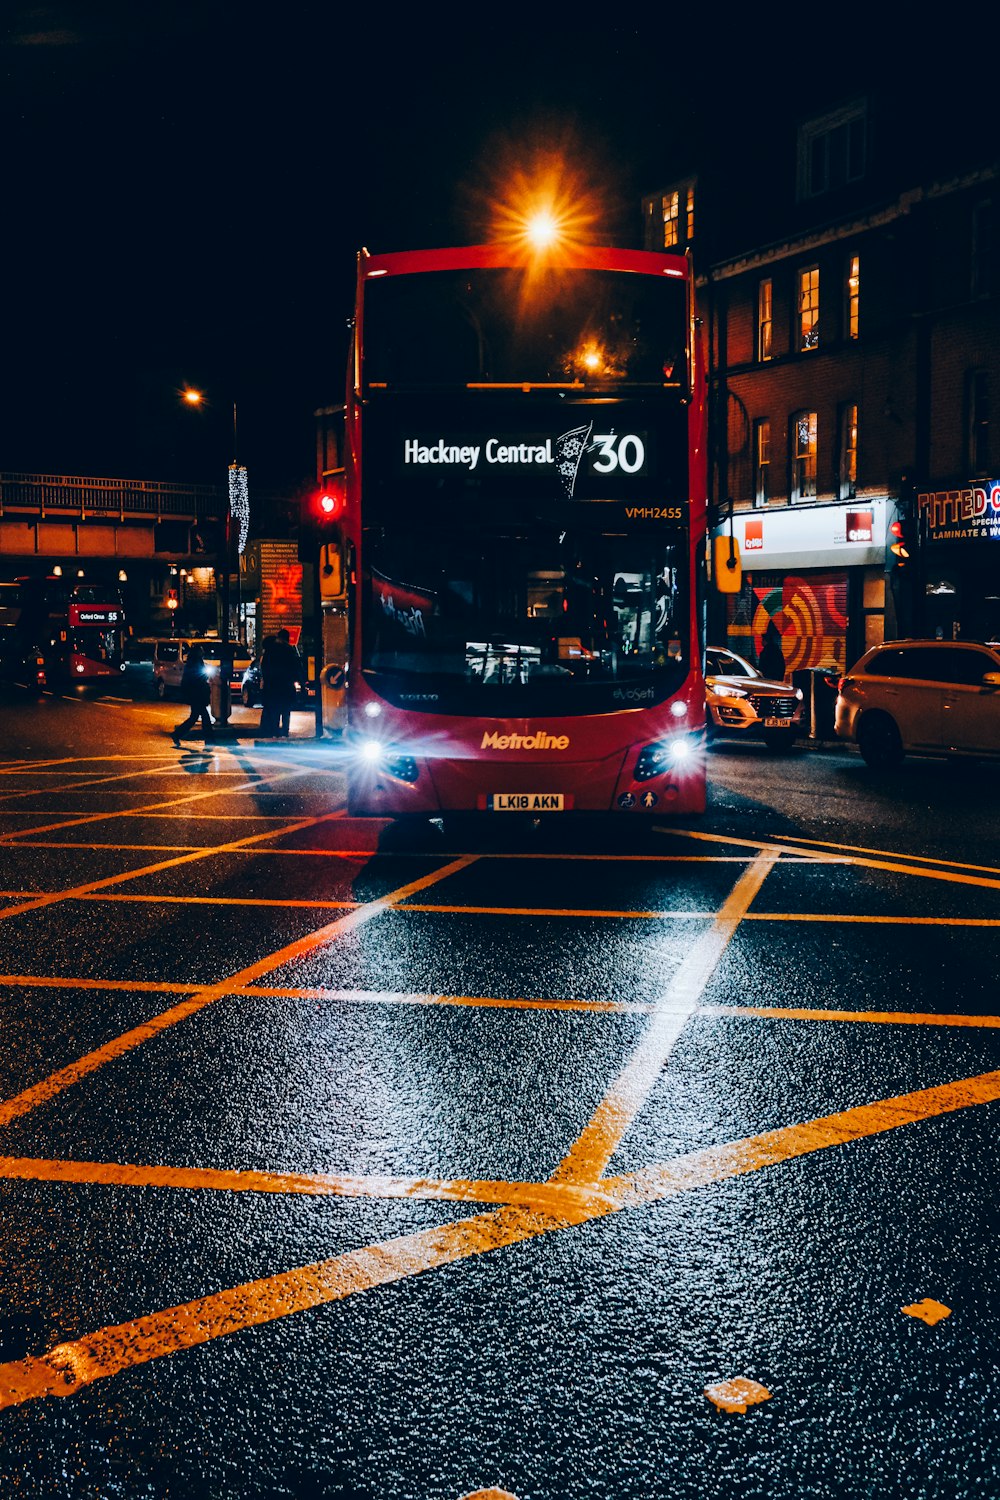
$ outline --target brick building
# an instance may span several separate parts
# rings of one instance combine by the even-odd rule
[[[996,133],[979,132],[962,111],[928,118],[924,100],[883,88],[845,99],[817,97],[796,121],[763,115],[741,125],[737,155],[726,141],[642,201],[646,249],[689,249],[694,257],[710,368],[711,497],[724,530],[730,516],[745,562],[741,595],[716,603],[709,637],[755,659],[769,619],[780,628],[788,670],[853,662],[870,643],[923,632],[979,638],[1000,637],[1000,450],[990,427],[990,396],[1000,385]],[[902,562],[888,549],[898,520],[911,556]]]

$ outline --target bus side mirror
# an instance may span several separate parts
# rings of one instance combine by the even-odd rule
[[[714,537],[713,554],[713,570],[715,585],[718,592],[725,594],[733,594],[741,592],[742,574],[739,545],[734,537],[727,535]]]

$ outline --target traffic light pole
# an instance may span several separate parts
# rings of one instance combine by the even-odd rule
[[[322,691],[322,676],[324,665],[323,618],[321,591],[321,567],[320,546],[318,541],[312,552],[313,583],[312,594],[313,615],[314,671],[314,737],[318,740],[324,738],[323,696]]]

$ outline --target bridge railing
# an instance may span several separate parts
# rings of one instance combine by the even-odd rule
[[[219,516],[228,500],[220,486],[146,480],[5,472],[0,472],[0,515],[10,511],[33,511],[42,516],[54,512],[70,512],[78,516],[142,515],[207,519]]]

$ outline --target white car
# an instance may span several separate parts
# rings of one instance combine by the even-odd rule
[[[877,769],[898,765],[907,751],[991,757],[1000,757],[1000,649],[971,642],[914,639],[888,642],[867,652],[839,682],[834,729],[839,739],[855,742],[867,764]]]
[[[193,639],[183,638],[157,641],[153,668],[156,694],[161,699],[179,696],[185,661],[192,646],[197,645],[202,648],[210,678],[217,676],[221,659],[222,642],[218,637]],[[250,664],[251,658],[246,646],[238,642],[229,642],[233,657],[230,685],[233,700],[239,698],[244,673]]]
[[[804,703],[802,691],[788,683],[764,678],[755,666],[726,648],[708,647],[706,651],[705,677],[706,683],[706,729],[709,740],[716,736],[727,736],[750,739],[762,739],[769,749],[782,752],[790,749],[803,727]]]

